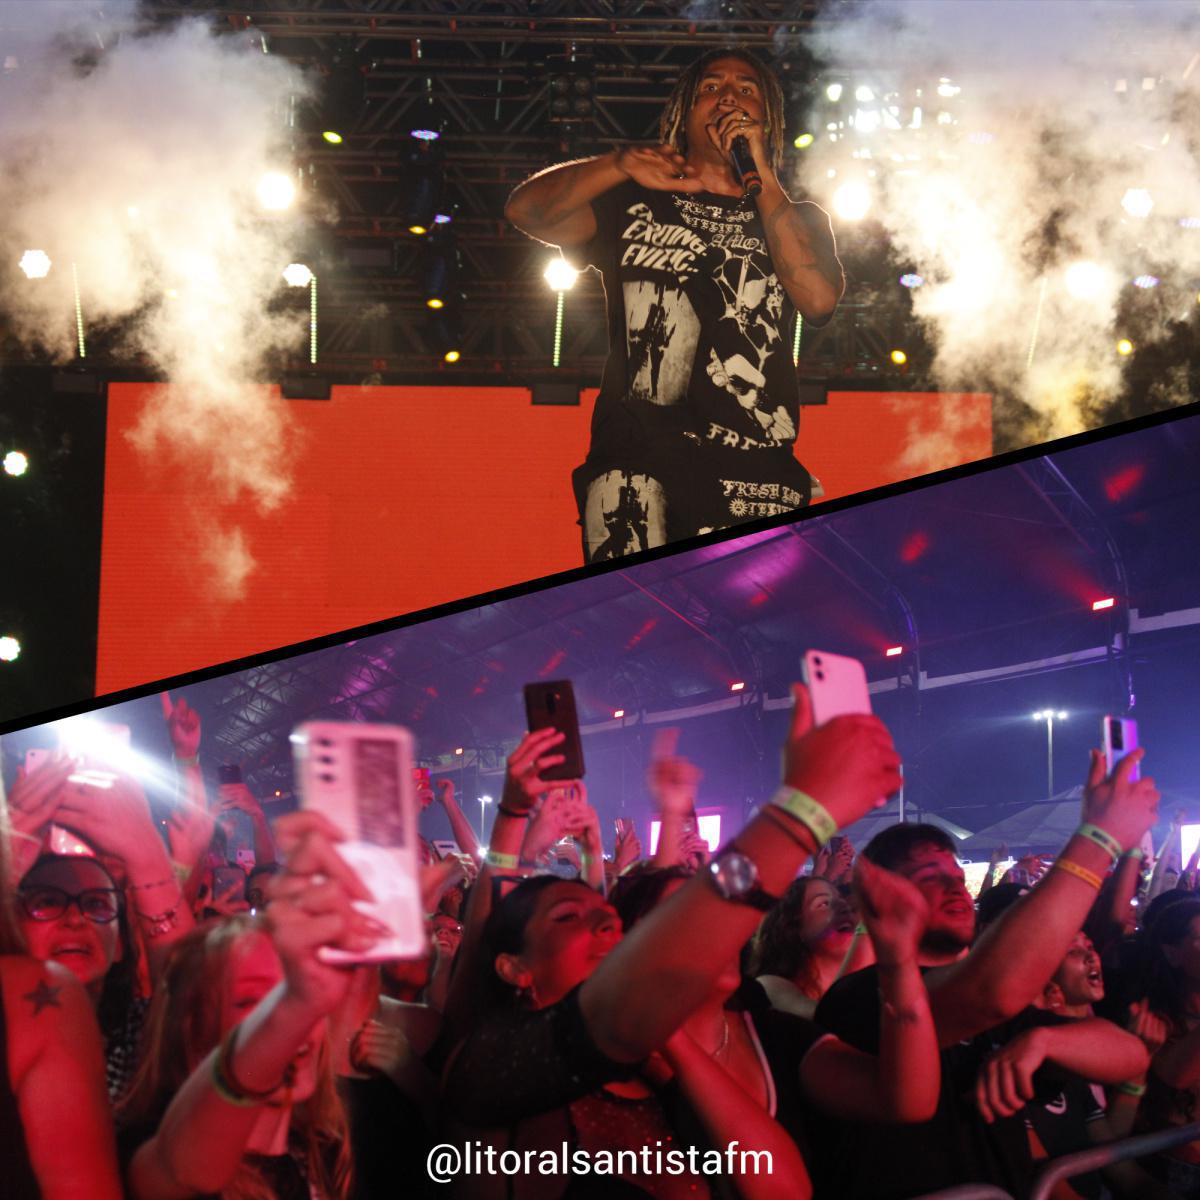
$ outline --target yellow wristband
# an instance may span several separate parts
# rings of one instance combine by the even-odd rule
[[[514,854],[507,854],[495,851],[489,850],[486,855],[485,861],[487,865],[502,869],[516,869],[519,865],[519,856]]]
[[[773,795],[770,803],[781,808],[807,827],[813,835],[819,848],[823,847],[837,834],[838,828],[837,822],[821,804],[807,794],[784,785]]]
[[[1098,891],[1101,889],[1103,882],[1100,876],[1069,859],[1061,858],[1056,861],[1055,866],[1083,881]]]

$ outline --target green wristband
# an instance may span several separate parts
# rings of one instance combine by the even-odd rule
[[[781,808],[807,827],[813,835],[819,848],[823,847],[838,833],[838,824],[825,808],[809,795],[793,788],[782,786],[773,796],[770,803]]]
[[[1139,846],[1135,846],[1125,852],[1125,857],[1134,858],[1141,861],[1144,861],[1146,856],[1144,850]]]
[[[1121,1094],[1133,1097],[1140,1097],[1146,1093],[1146,1085],[1124,1082],[1116,1086],[1116,1091]]]
[[[1106,851],[1115,863],[1122,856],[1123,850],[1122,844],[1104,830],[1091,823],[1085,822],[1078,827],[1076,834],[1092,841]]]
[[[514,854],[506,854],[489,849],[484,860],[488,866],[503,869],[516,869],[519,865],[519,856]]]

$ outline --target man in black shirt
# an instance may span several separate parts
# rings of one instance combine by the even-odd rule
[[[896,825],[875,836],[863,852],[871,860],[910,879],[925,896],[931,913],[918,951],[942,1048],[942,1088],[937,1112],[929,1123],[900,1127],[842,1124],[813,1135],[821,1151],[813,1172],[816,1196],[869,1200],[899,1200],[967,1182],[993,1183],[1019,1196],[1029,1189],[1033,1166],[1022,1120],[1008,1115],[987,1121],[977,1107],[976,1085],[981,1068],[998,1046],[1009,1040],[1005,1026],[1037,998],[1060,965],[1088,913],[1114,853],[1136,844],[1157,818],[1158,794],[1151,779],[1129,779],[1139,755],[1129,757],[1106,776],[1103,756],[1094,751],[1084,795],[1084,823],[1037,886],[1017,901],[974,942],[975,910],[951,841],[937,826]],[[1057,1064],[1099,1083],[1120,1083],[1146,1069],[1147,1056],[1133,1038],[1113,1046],[1109,1023],[1083,1020],[1055,1032]],[[815,1017],[818,1024],[855,1046],[873,1053],[879,1016],[877,968],[869,968],[839,980],[822,998]]]
[[[811,496],[811,477],[794,457],[799,395],[791,348],[797,311],[812,325],[829,321],[845,286],[828,216],[816,204],[791,202],[775,176],[782,156],[783,104],[780,85],[767,67],[745,49],[708,52],[681,75],[663,115],[660,146],[634,148],[550,168],[520,185],[506,205],[506,217],[526,233],[603,272],[611,349],[593,419],[589,458],[573,475],[587,561],[611,558],[745,520],[803,507]],[[763,183],[756,197],[745,194],[730,162],[733,140],[744,137]]]

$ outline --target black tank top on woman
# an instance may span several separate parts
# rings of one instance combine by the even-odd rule
[[[0,1178],[3,1182],[3,1194],[6,1200],[40,1200],[42,1194],[30,1161],[16,1096],[13,1091],[10,1077],[6,1017],[3,1001],[3,992],[0,988]]]

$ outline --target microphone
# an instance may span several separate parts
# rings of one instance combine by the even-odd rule
[[[730,147],[730,153],[734,175],[743,188],[743,196],[757,196],[762,190],[761,176],[754,160],[747,138],[740,134],[733,138]]]

